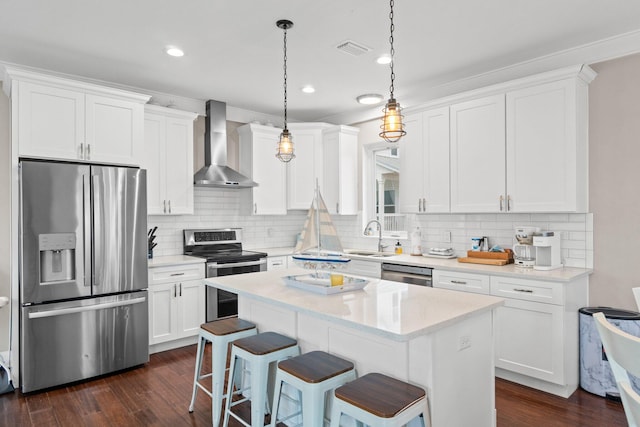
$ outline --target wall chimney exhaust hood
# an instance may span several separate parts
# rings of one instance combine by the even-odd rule
[[[256,182],[227,166],[227,146],[226,123],[226,103],[212,100],[208,100],[206,104],[205,139],[204,143],[205,151],[205,166],[195,173],[194,180],[195,186],[217,187],[224,188],[246,188],[258,186]]]

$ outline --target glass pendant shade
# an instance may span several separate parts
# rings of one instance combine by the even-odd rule
[[[285,128],[281,134],[277,146],[277,150],[276,157],[283,162],[288,162],[294,158],[295,158],[293,142],[293,138],[289,131]]]
[[[384,111],[383,122],[381,126],[381,131],[379,135],[387,142],[392,143],[396,142],[407,133],[404,129],[403,118],[400,105],[394,98],[390,98],[387,103],[383,111]]]

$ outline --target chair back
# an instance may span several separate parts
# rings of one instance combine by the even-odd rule
[[[640,310],[640,287],[634,287],[636,288],[632,288],[633,293],[635,298],[637,309]]]
[[[628,372],[640,378],[640,338],[624,332],[607,321],[603,313],[595,313],[593,316],[609,362],[615,378],[618,389],[620,393],[627,420],[630,427],[640,427],[640,395],[631,386]]]

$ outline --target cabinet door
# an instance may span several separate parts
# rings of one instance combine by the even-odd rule
[[[505,305],[496,309],[494,329],[495,339],[496,367],[501,368],[561,385],[565,383],[564,379],[563,306],[518,300],[505,299]]]
[[[269,129],[269,131],[250,131],[241,133],[240,162],[240,172],[252,178],[259,186],[251,188],[252,200],[251,213],[261,215],[286,215],[286,189],[286,164],[275,158],[277,140],[279,133],[277,129]]]
[[[321,179],[322,151],[321,131],[318,129],[297,129],[292,126],[291,130],[294,139],[296,158],[291,161],[287,164],[288,169],[287,174],[288,174],[287,209],[301,209],[305,210],[309,209],[315,193],[316,181]]]
[[[160,115],[147,113],[145,116],[145,129],[144,133],[145,147],[145,158],[142,166],[147,170],[147,207],[148,215],[158,215],[166,213],[166,180],[167,174],[164,173],[166,161],[166,153],[165,146],[166,138],[164,117]]]
[[[405,129],[407,133],[402,139],[399,150],[400,160],[400,211],[404,213],[418,213],[423,212],[424,182],[425,165],[423,163],[424,139],[423,132],[423,117],[422,112],[405,116]]]
[[[357,214],[358,195],[357,190],[358,183],[357,134],[351,127],[348,131],[341,126],[325,132],[323,136],[323,180],[322,195],[328,210],[332,214],[352,215]]]
[[[506,94],[507,192],[510,199],[510,211],[524,212],[577,211],[577,169],[576,104],[576,89],[574,81],[565,80],[510,92]],[[582,208],[587,203],[581,203]]]
[[[164,166],[162,169],[163,173],[166,177],[166,198],[168,201],[168,213],[173,214],[193,214],[193,121],[175,118],[166,118],[166,154]]]
[[[199,331],[200,325],[205,322],[205,286],[200,279],[191,281],[185,281],[178,284],[179,327],[178,334],[178,338],[198,335]]]
[[[280,269],[286,269],[288,264],[287,261],[287,256],[270,256],[268,257],[267,258],[267,269],[268,271]]]
[[[79,92],[25,82],[19,82],[18,89],[18,124],[19,152],[21,156],[30,156],[72,160],[81,159],[82,155],[80,151],[85,137],[84,131],[85,115],[84,105],[85,95]]]
[[[505,110],[504,95],[497,95],[452,105],[450,109],[451,118],[451,212],[500,212],[504,207],[505,185]]]
[[[143,157],[144,143],[144,110],[142,104],[135,102],[94,95],[86,95],[85,110],[86,123],[85,132],[87,149],[86,160],[123,164],[139,165]]]
[[[450,212],[450,180],[449,176],[450,150],[450,119],[448,106],[423,113],[423,156],[420,166],[424,172],[423,180],[424,193],[423,212]]]
[[[177,310],[177,287],[177,283],[168,283],[149,287],[149,325],[150,329],[149,338],[149,344],[151,345],[173,340],[177,338],[178,323]]]

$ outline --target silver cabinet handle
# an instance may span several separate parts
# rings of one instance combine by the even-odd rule
[[[84,159],[84,144],[82,143],[80,143],[79,150],[79,157],[80,159]]]
[[[535,291],[528,289],[523,289],[513,288],[513,291],[517,292],[528,293],[532,293]]]
[[[180,282],[179,287],[180,291],[179,292],[180,298],[182,295],[182,285]]]
[[[181,273],[173,273],[169,275],[171,276],[182,276],[186,274],[183,272],[179,272]]]
[[[166,202],[166,200],[163,200],[163,213],[167,213]]]
[[[171,202],[172,201],[168,200],[168,212],[169,214],[173,213],[171,211]]]
[[[422,212],[426,212],[426,198],[423,198],[422,201],[423,205],[422,208]]]
[[[174,298],[177,297],[177,286],[178,285],[174,284]]]
[[[451,280],[451,283],[456,284],[465,285],[468,283],[464,281]]]
[[[337,213],[341,212],[339,210],[339,202],[336,202],[336,213]]]
[[[507,195],[506,208],[507,211],[510,211],[511,209],[511,199],[510,195]]]
[[[254,214],[257,214],[257,203],[254,203]]]
[[[86,153],[86,160],[90,160],[91,158],[91,153],[90,144],[87,144]]]
[[[502,213],[503,209],[503,203],[504,199],[502,195],[500,195],[499,200],[499,209]]]

